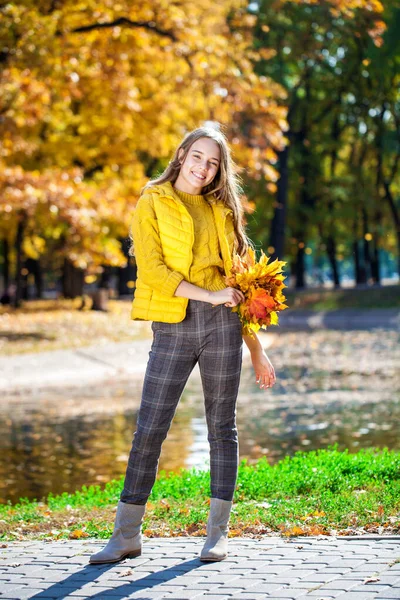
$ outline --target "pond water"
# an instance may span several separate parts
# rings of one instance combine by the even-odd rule
[[[240,459],[247,458],[250,463],[265,455],[271,464],[297,451],[324,448],[336,442],[339,449],[349,448],[350,452],[369,446],[400,449],[400,364],[399,337],[397,333],[374,330],[370,332],[302,332],[282,333],[267,352],[277,371],[277,383],[270,391],[261,390],[255,385],[252,366],[246,362],[243,368],[237,411]],[[125,473],[126,464],[137,417],[141,382],[122,382],[116,387],[92,388],[86,395],[76,391],[64,391],[62,395],[3,403],[0,407],[0,502],[16,502],[20,497],[42,500],[50,493],[74,492],[83,485],[102,484]],[[177,471],[182,467],[208,469],[209,451],[201,385],[198,375],[195,371],[189,381],[162,449],[159,470]]]

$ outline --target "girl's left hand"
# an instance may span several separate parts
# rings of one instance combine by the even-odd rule
[[[252,362],[256,377],[256,383],[259,384],[260,389],[263,389],[271,387],[276,383],[276,377],[274,368],[264,351],[255,353],[251,355]]]

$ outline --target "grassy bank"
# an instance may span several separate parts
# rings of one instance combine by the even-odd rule
[[[94,344],[106,344],[110,342],[125,342],[146,337],[151,335],[150,324],[146,322],[135,322],[130,319],[131,302],[112,300],[108,301],[108,312],[103,312],[87,310],[80,310],[81,301],[79,298],[74,300],[45,300],[25,302],[21,308],[17,310],[9,307],[0,307],[0,355],[20,354],[30,352],[39,352],[70,348],[78,348]]]
[[[400,285],[391,285],[389,286],[361,288],[329,289],[309,289],[301,290],[285,289],[284,292],[286,297],[288,306],[293,309],[301,309],[317,311],[326,311],[344,309],[377,309],[400,308]]]
[[[296,535],[384,533],[400,533],[400,452],[369,449],[353,454],[338,451],[335,446],[325,450],[299,452],[271,466],[264,457],[251,467],[245,460],[241,462],[230,525],[230,536],[256,537],[263,534],[290,536]],[[108,483],[104,488],[97,486],[85,487],[73,494],[50,495],[44,503],[23,500],[16,505],[0,505],[0,536],[1,540],[80,538],[87,537],[106,538],[111,534],[115,510],[122,484],[122,479]],[[160,472],[148,503],[143,526],[144,534],[149,537],[156,536],[205,535],[205,527],[208,514],[209,490],[209,472],[185,469],[178,474]]]

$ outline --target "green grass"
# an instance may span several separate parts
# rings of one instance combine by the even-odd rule
[[[346,308],[360,309],[383,308],[400,308],[400,285],[389,285],[391,286],[373,287],[369,287],[365,289],[358,288],[332,289],[297,290],[284,288],[284,293],[287,298],[287,303],[290,308],[295,309],[304,309],[317,311],[328,310],[334,310]]]
[[[364,449],[354,454],[338,451],[334,445],[326,450],[299,452],[271,466],[263,456],[255,465],[248,465],[246,460],[241,461],[230,524],[230,535],[256,536],[261,534],[304,535],[357,532],[361,533],[381,531],[398,533],[400,526],[400,452],[383,449]],[[107,538],[112,530],[115,508],[122,486],[122,478],[102,486],[87,486],[72,494],[49,495],[45,503],[23,499],[17,505],[6,504],[0,506],[1,539],[92,537]],[[160,472],[148,502],[143,527],[146,536],[205,535],[209,498],[209,472],[192,469],[173,473]]]

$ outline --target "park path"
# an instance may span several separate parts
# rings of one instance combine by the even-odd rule
[[[278,537],[257,539],[231,538],[229,542],[229,555],[226,560],[214,563],[202,563],[198,557],[205,538],[191,537],[144,539],[142,556],[112,565],[89,565],[88,561],[90,554],[99,550],[105,543],[97,541],[17,542],[5,544],[0,550],[0,596],[1,600],[52,599],[62,598],[112,600],[129,598],[139,600],[267,600],[307,598],[315,600],[400,600],[400,552],[399,537],[381,537],[344,538],[324,537],[283,539]]]
[[[80,348],[13,355],[8,357],[0,356],[0,393],[9,399],[14,396],[24,398],[31,396],[47,388],[54,390],[66,387],[71,388],[75,387],[79,388],[103,382],[116,383],[121,380],[135,380],[142,378],[145,370],[151,345],[152,338],[147,339],[87,346]],[[265,349],[271,345],[276,336],[275,332],[262,335],[262,342]],[[245,359],[249,354],[247,346],[243,345],[243,355]],[[199,373],[196,366],[194,373]]]
[[[0,356],[0,394],[6,396],[32,394],[47,388],[80,387],[104,381],[117,381],[121,379],[136,379],[142,377],[145,369],[151,344],[151,338],[118,343],[96,344],[80,348],[7,356]],[[400,331],[400,309],[375,309],[367,310],[349,309],[316,312],[292,309],[281,314],[279,327],[261,333],[262,343],[265,349],[271,346],[281,331],[290,331],[326,329],[345,330],[367,330],[378,328]],[[244,344],[244,358],[248,357],[248,349]]]

